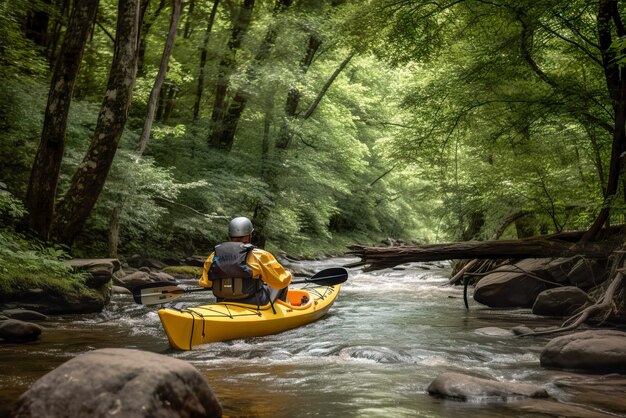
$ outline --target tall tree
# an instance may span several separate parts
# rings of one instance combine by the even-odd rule
[[[292,0],[277,0],[273,12],[273,21],[269,25],[264,38],[256,54],[252,63],[248,65],[245,71],[246,81],[245,85],[240,86],[236,89],[225,113],[221,124],[220,137],[217,141],[223,149],[230,151],[233,145],[235,135],[239,121],[248,101],[249,95],[249,90],[251,89],[258,77],[258,68],[268,58],[277,38],[278,31],[276,19],[279,14],[291,5]]]
[[[276,202],[269,203],[265,202],[261,202],[257,204],[254,212],[255,238],[255,244],[264,247],[267,239],[266,226],[273,208]],[[312,116],[333,83],[348,64],[354,55],[354,53],[350,53],[340,64],[324,84],[309,107],[301,113],[301,118],[305,120]],[[269,192],[271,196],[279,196],[279,184],[280,178],[286,174],[275,169],[270,169],[268,164],[264,171],[265,180],[269,187]],[[277,140],[275,147],[275,158],[279,161],[284,161],[285,157],[290,145],[291,134],[287,133],[289,140],[281,139]],[[289,101],[294,99],[288,96],[287,99],[286,111],[294,111],[297,116],[297,101],[294,108],[294,103]],[[311,40],[309,39],[305,60],[313,51],[311,49]]]
[[[142,13],[146,16],[141,18],[142,23],[141,26],[141,30],[139,36],[139,43],[137,71],[140,76],[144,75],[144,70],[145,54],[147,46],[147,40],[151,29],[154,24],[167,4],[167,0],[160,0],[156,8],[151,13],[146,13],[149,6],[150,0],[143,0]]]
[[[236,67],[236,55],[241,45],[243,38],[247,32],[250,25],[254,4],[254,0],[242,0],[237,17],[236,17],[228,44],[227,50],[219,64],[218,77],[217,81],[213,108],[211,118],[211,131],[209,135],[208,142],[210,147],[220,149],[228,149],[228,143],[222,143],[223,133],[225,128],[223,123],[228,105],[227,97],[227,93],[230,83],[230,78]]]
[[[38,4],[36,3],[34,8],[28,11],[25,24],[25,34],[26,38],[31,39],[37,46],[46,47],[48,43],[48,29],[50,17],[49,9],[51,5],[51,0],[42,0],[42,3]]]
[[[616,64],[617,54],[623,55],[626,51],[615,49],[614,44],[614,32],[618,40],[623,38],[626,33],[620,14],[617,0],[600,0],[597,18],[597,25],[599,44],[602,60],[602,66],[613,112],[614,122],[609,170],[606,186],[604,190],[604,203],[594,222],[584,237],[583,241],[590,240],[596,236],[609,217],[611,210],[611,201],[616,197],[620,178],[622,174],[624,165],[623,161],[626,148],[626,80],[624,80],[623,70],[621,66]]]
[[[98,4],[98,0],[75,1],[59,56],[56,62],[51,80],[40,144],[32,167],[25,205],[29,213],[28,222],[31,229],[44,239],[48,238],[53,217],[59,174],[64,151],[67,121],[71,101],[72,93],[79,70],[85,45],[92,27]]]
[[[214,22],[217,10],[219,4],[219,0],[214,0],[213,6],[211,10],[206,29],[204,34],[200,57],[198,81],[195,100],[194,102],[193,119],[197,120],[199,115],[200,105],[202,98],[204,87],[205,69],[208,53],[208,45]]]
[[[281,124],[276,144],[276,147],[280,149],[287,149],[291,141],[291,131],[289,126],[295,119],[302,94],[296,84],[289,89],[285,105],[284,114]],[[318,35],[313,34],[309,37],[306,52],[300,63],[300,74],[298,78],[300,82],[302,78],[306,74],[322,42]]]
[[[70,187],[59,203],[53,225],[53,232],[59,241],[71,244],[83,227],[102,190],[115,155],[128,115],[137,68],[139,34],[141,10],[141,0],[125,0],[119,2],[115,49],[106,91],[92,140],[84,158],[71,180]]]
[[[158,72],[149,97],[147,113],[139,141],[138,150],[139,155],[142,155],[148,143],[156,110],[158,99],[168,70],[169,60],[174,44],[182,10],[182,0],[172,0],[172,10],[169,29],[164,48]]]

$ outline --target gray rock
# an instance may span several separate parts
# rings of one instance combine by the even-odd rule
[[[0,338],[10,342],[25,342],[36,341],[42,333],[42,328],[35,324],[14,319],[8,319],[0,323]]]
[[[514,327],[510,330],[516,335],[521,335],[532,334],[536,331],[534,331],[530,328],[529,327],[524,325],[521,325],[519,326]]]
[[[139,285],[153,282],[154,280],[151,278],[149,273],[141,271],[136,271],[136,272],[126,275],[124,278],[120,279],[121,285],[128,288],[132,288]]]
[[[544,348],[540,357],[541,367],[586,371],[591,372],[626,372],[626,332],[611,330],[591,330],[558,337],[550,341]]]
[[[198,267],[203,267],[206,260],[208,258],[208,254],[203,256],[201,255],[194,255],[187,257],[182,260],[182,264]]]
[[[538,295],[532,308],[532,312],[537,315],[552,316],[567,316],[572,314],[578,309],[590,301],[589,296],[582,290],[574,286],[567,286],[545,290]]]
[[[136,268],[146,267],[158,270],[165,268],[167,265],[161,261],[153,258],[145,258],[138,255],[133,255],[128,261],[129,265]]]
[[[75,271],[89,273],[86,282],[87,286],[93,288],[98,288],[108,283],[112,278],[113,274],[121,268],[121,264],[119,260],[115,259],[73,259],[68,261],[68,264],[72,265]]]
[[[158,281],[175,282],[176,280],[173,276],[167,273],[163,272],[152,272],[151,271],[150,276],[154,281]]]
[[[511,330],[505,329],[497,327],[482,327],[484,328],[479,328],[474,331],[476,333],[482,335],[497,337],[512,337],[515,333]]]
[[[112,286],[112,293],[115,294],[127,294],[132,295],[132,292],[128,289],[124,287],[120,286],[114,286],[116,285]]]
[[[494,272],[483,277],[477,284],[474,291],[474,299],[478,302],[491,307],[531,307],[539,293],[547,288],[545,283],[525,274],[524,271],[534,272],[545,267],[546,261],[541,259],[527,259],[513,265],[502,266],[494,271]]]
[[[451,372],[445,372],[432,381],[427,389],[429,394],[465,401],[472,400],[479,400],[487,398],[495,398],[502,399],[522,397],[541,398],[549,397],[546,390],[539,386],[520,383],[502,382]]]
[[[45,321],[48,317],[45,315],[36,311],[24,309],[7,309],[1,312],[10,318],[18,320],[31,321]]]
[[[577,283],[579,288],[583,284],[587,285],[586,277],[592,276],[599,284],[605,277],[596,272],[589,264],[579,263],[577,258],[558,258],[538,259],[523,259],[512,265],[501,266],[493,272],[485,276],[477,283],[474,293],[474,299],[478,302],[491,307],[514,307],[531,308],[539,294],[546,289],[556,287],[560,284],[568,285]],[[538,276],[544,280],[539,280],[532,276]]]
[[[149,417],[168,418],[191,417],[220,417],[223,409],[202,374],[190,364],[178,359],[154,353],[127,349],[102,349],[89,352],[68,361],[38,380],[20,397],[14,410],[14,418],[57,417]]]

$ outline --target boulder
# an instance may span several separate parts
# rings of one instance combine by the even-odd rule
[[[111,287],[109,283],[106,284],[87,292],[66,292],[61,294],[49,292],[40,292],[37,290],[29,290],[21,294],[12,295],[10,300],[3,301],[1,305],[0,309],[13,309],[20,308],[39,312],[47,315],[68,314],[81,314],[101,312],[110,301],[111,293]]]
[[[503,382],[471,376],[459,373],[449,372],[444,372],[429,384],[427,390],[429,394],[453,399],[467,401],[480,400],[486,398],[497,398],[502,399],[523,397],[540,398],[548,397],[546,390],[539,386],[521,383]]]
[[[161,261],[153,258],[143,257],[139,255],[134,255],[128,259],[128,264],[132,267],[138,268],[145,267],[152,268],[158,270],[164,269],[167,265]]]
[[[552,316],[566,316],[570,315],[590,301],[589,296],[582,290],[574,286],[566,286],[545,290],[538,295],[532,308],[532,312],[537,315]]]
[[[120,280],[120,285],[128,288],[132,288],[139,285],[154,282],[149,273],[141,271],[137,271],[127,275]]]
[[[85,272],[89,274],[86,280],[87,287],[97,288],[109,282],[112,278],[113,274],[121,268],[121,264],[119,260],[115,259],[73,259],[66,262],[69,264],[78,272]]]
[[[584,289],[600,283],[607,277],[595,263],[581,262],[578,258],[571,258],[525,259],[511,265],[501,266],[481,279],[476,285],[473,298],[478,302],[491,307],[514,307],[531,308],[539,294],[544,290],[562,285],[572,285]],[[533,276],[538,276],[541,280]]]
[[[519,325],[512,328],[511,331],[516,335],[521,335],[534,334],[532,333],[536,332],[527,326],[523,325]]]
[[[611,330],[590,330],[558,337],[550,341],[544,348],[540,357],[540,363],[542,367],[592,372],[617,372],[626,373],[626,332]]]
[[[115,294],[125,294],[132,295],[132,292],[128,289],[126,287],[118,286],[112,286],[112,293]]]
[[[203,267],[206,260],[208,256],[208,254],[204,256],[200,255],[194,255],[187,257],[182,260],[182,264],[198,267]]]
[[[516,270],[516,266],[504,266],[485,276],[476,284],[473,297],[479,303],[492,307],[526,307],[530,308],[534,302],[538,294],[547,288],[545,283],[523,273],[511,272],[498,272],[498,270]]]
[[[25,342],[36,341],[42,333],[42,328],[35,324],[14,319],[9,319],[4,321],[0,322],[0,338],[1,338],[9,342]]]
[[[176,282],[176,279],[171,275],[167,273],[163,272],[152,272],[151,271],[150,276],[154,281],[157,281]]]
[[[1,312],[9,318],[18,320],[31,321],[45,321],[47,318],[47,316],[43,314],[36,311],[24,309],[7,309]]]
[[[195,417],[220,417],[223,409],[202,374],[190,364],[178,359],[154,353],[128,349],[99,349],[73,358],[38,380],[20,397],[13,412],[13,418],[58,417],[153,417],[164,418]]]

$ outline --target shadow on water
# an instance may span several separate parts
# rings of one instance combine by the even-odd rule
[[[457,371],[500,380],[539,384],[548,387],[553,397],[566,402],[567,394],[551,384],[559,373],[542,369],[538,360],[540,352],[547,339],[515,338],[506,330],[521,324],[538,326],[559,323],[534,316],[527,310],[494,310],[481,307],[474,302],[468,312],[464,309],[461,289],[444,286],[450,271],[446,265],[424,267],[411,265],[402,270],[387,270],[371,273],[353,270],[330,314],[313,324],[273,336],[208,344],[184,353],[170,349],[154,308],[135,305],[129,296],[117,296],[105,311],[97,315],[57,317],[44,323],[45,329],[40,342],[26,345],[0,345],[0,415],[6,415],[20,394],[37,379],[72,357],[91,350],[108,347],[135,348],[164,354],[191,362],[204,374],[223,405],[227,416],[287,417],[300,416],[383,417],[472,417],[547,416],[534,412],[523,413],[512,403],[477,402],[469,403],[444,400],[429,396],[426,392],[427,385],[443,371]],[[315,270],[348,263],[349,258],[300,263],[305,267]],[[196,294],[173,304],[178,307],[209,300],[206,294]]]

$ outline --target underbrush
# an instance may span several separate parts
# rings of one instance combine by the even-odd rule
[[[72,266],[62,261],[70,257],[63,249],[48,246],[41,242],[18,233],[10,226],[0,228],[0,301],[11,295],[18,295],[26,293],[33,289],[40,289],[53,295],[82,294],[90,293],[90,289],[85,286],[85,274],[73,272]],[[22,216],[24,212],[20,202],[6,190],[0,189],[0,219],[6,224],[10,225],[10,221]]]

